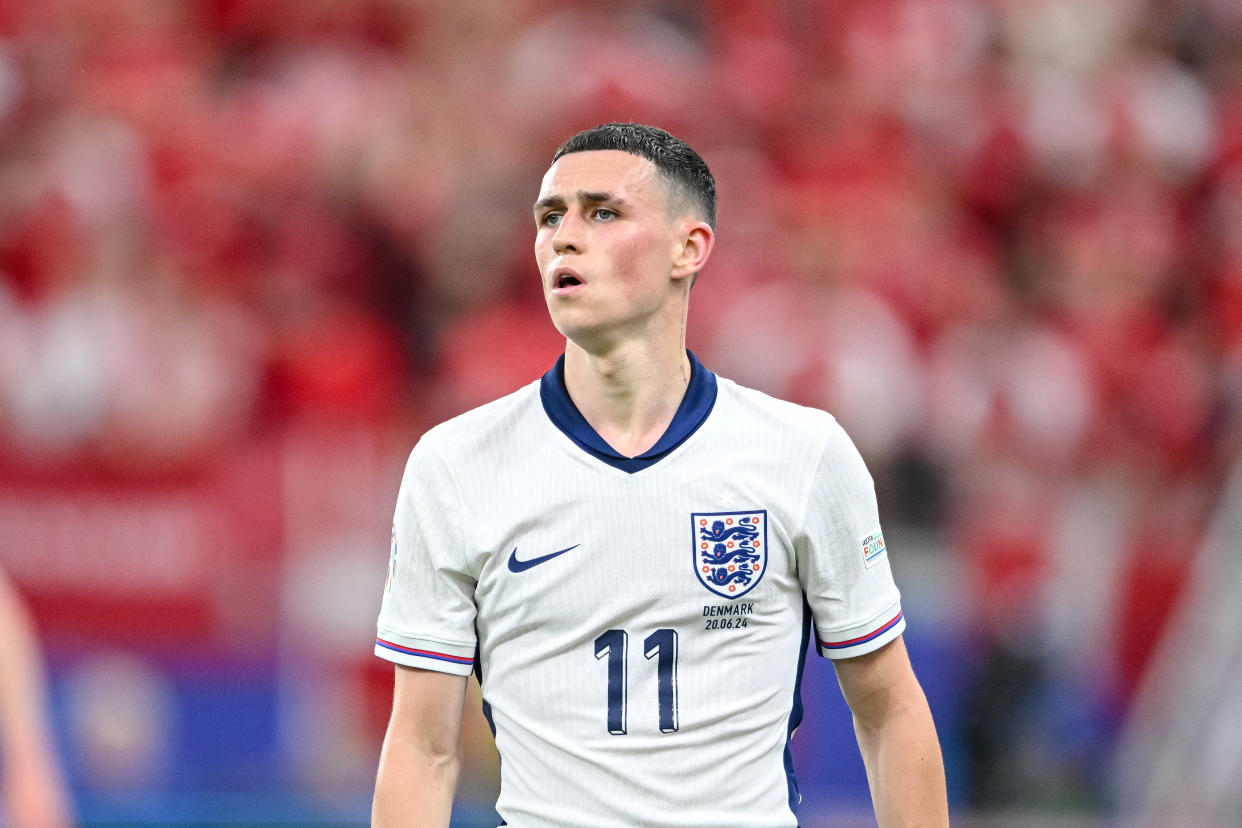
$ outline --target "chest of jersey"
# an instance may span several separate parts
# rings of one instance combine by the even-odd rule
[[[747,465],[735,456],[725,469],[708,454],[691,451],[632,476],[573,456],[568,464],[547,463],[523,481],[534,510],[499,497],[480,499],[492,505],[476,524],[477,538],[492,552],[481,569],[476,591],[477,627],[485,694],[496,708],[528,728],[554,723],[557,731],[614,751],[618,733],[630,734],[635,745],[648,738],[695,740],[696,729],[730,711],[754,710],[777,721],[787,717],[802,638],[804,614],[789,526],[789,507],[778,491],[783,482],[760,462]],[[495,479],[497,490],[519,485],[501,472]]]

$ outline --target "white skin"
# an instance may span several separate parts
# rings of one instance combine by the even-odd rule
[[[684,345],[690,283],[711,254],[715,233],[644,158],[615,150],[565,154],[546,172],[534,210],[536,229],[535,253],[552,322],[566,338],[565,379],[570,396],[586,420],[605,441],[624,456],[636,456],[654,445],[670,424],[688,385],[690,368]],[[871,654],[834,662],[843,692],[851,708],[880,826],[948,826],[943,764],[929,709],[899,638]],[[460,764],[460,726],[466,678],[397,666],[393,712],[382,750],[372,817],[373,825],[447,826]]]
[[[68,799],[51,744],[43,698],[45,687],[41,660],[30,618],[4,573],[0,570],[0,788],[3,792],[0,822],[19,828],[54,828],[71,824]]]
[[[688,200],[677,198],[651,161],[618,150],[571,153],[558,160],[545,175],[534,211],[536,226],[535,253],[552,322],[566,338],[565,382],[574,404],[600,436],[623,455],[634,456],[650,448],[668,427],[689,383],[689,365],[685,350],[685,323],[691,279],[705,265],[715,240],[712,228],[695,214]],[[566,268],[578,284],[565,283]]]

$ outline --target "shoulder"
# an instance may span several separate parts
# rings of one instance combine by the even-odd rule
[[[724,439],[734,444],[740,441],[750,442],[776,460],[793,468],[799,468],[816,477],[845,478],[870,483],[871,479],[864,462],[853,442],[836,418],[827,411],[782,400],[719,377],[718,382],[722,425],[725,430]]]
[[[513,440],[515,435],[540,408],[538,389],[540,384],[536,380],[510,394],[463,413],[436,425],[422,435],[412,454],[432,453],[451,466],[460,458],[487,453],[488,449]]]
[[[777,398],[722,377],[717,377],[719,400],[722,404],[722,413],[739,428],[774,431],[801,443],[805,449],[822,448],[827,441],[845,436],[844,431],[833,415],[824,410],[801,405]]]

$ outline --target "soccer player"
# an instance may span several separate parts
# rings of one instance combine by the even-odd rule
[[[567,339],[565,353],[542,380],[429,430],[412,451],[400,490],[375,653],[396,663],[394,706],[381,754],[372,817],[376,825],[447,826],[459,763],[459,733],[467,675],[476,672],[502,764],[498,813],[513,826],[795,826],[799,797],[788,743],[803,714],[799,688],[807,645],[833,660],[855,727],[880,825],[947,825],[943,764],[932,719],[900,638],[905,624],[881,532],[871,478],[850,440],[831,415],[770,398],[713,374],[684,348],[690,288],[712,251],[716,213],[715,181],[693,149],[661,129],[633,124],[610,124],[581,132],[557,149],[534,206],[535,253],[552,322]]]

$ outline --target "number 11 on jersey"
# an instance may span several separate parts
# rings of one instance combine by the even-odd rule
[[[594,640],[594,654],[597,659],[607,658],[607,729],[610,734],[624,735],[627,731],[628,657],[628,635],[625,630],[606,630]],[[675,630],[663,627],[649,635],[643,642],[644,656],[648,659],[656,658],[659,725],[661,732],[670,733],[678,730],[677,670],[677,654],[678,636]]]

